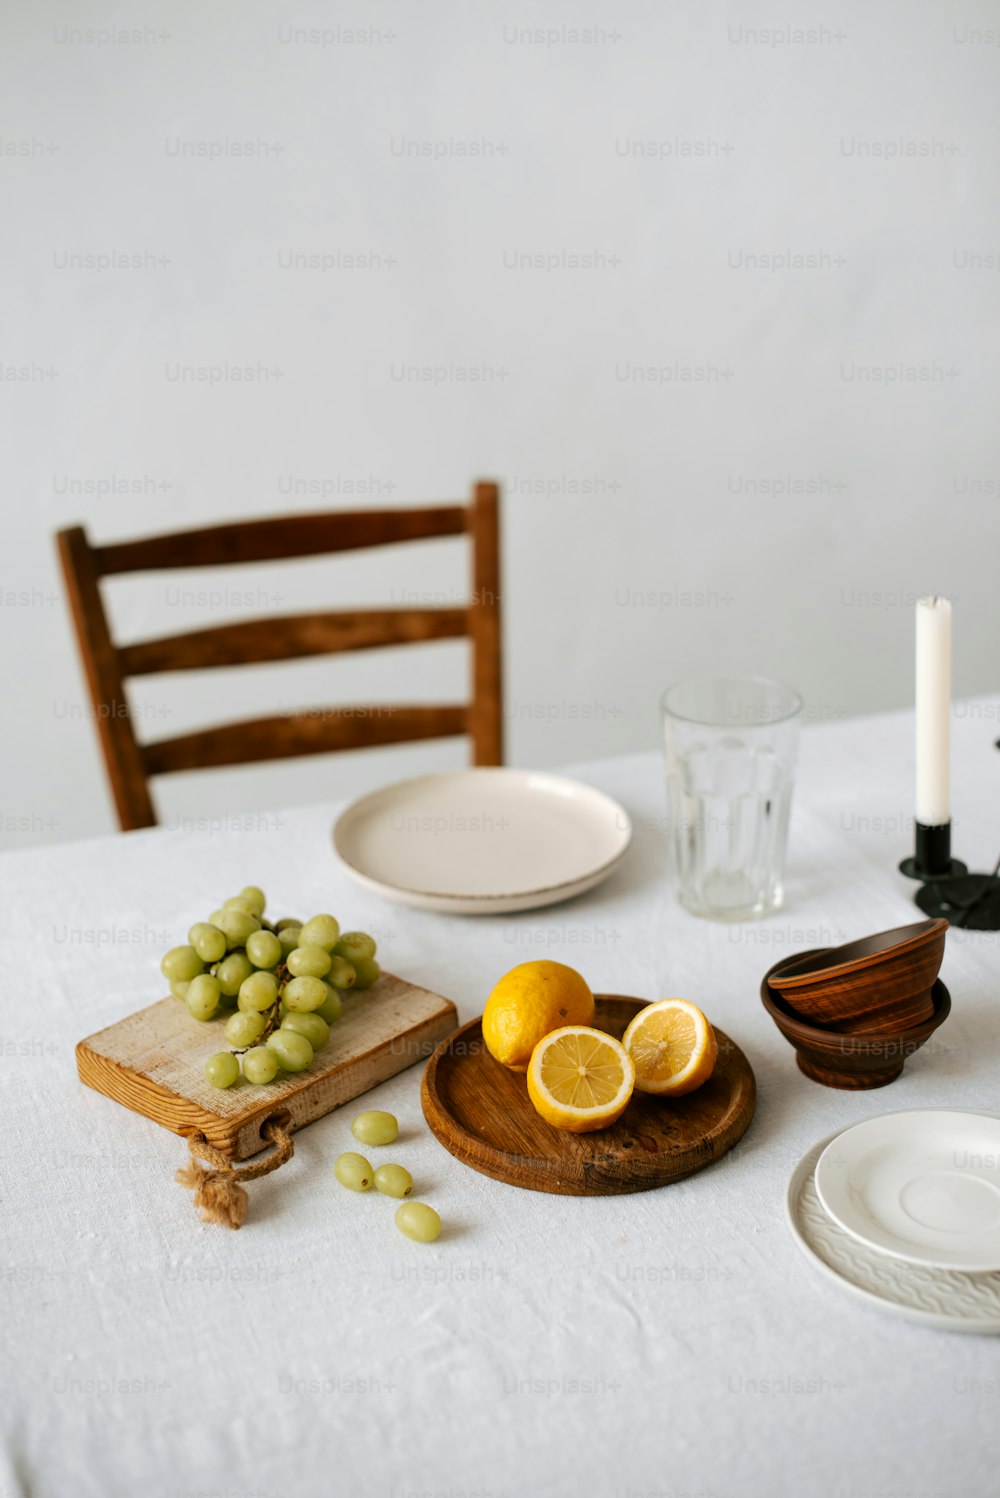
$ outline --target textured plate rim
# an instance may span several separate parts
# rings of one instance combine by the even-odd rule
[[[786,1225],[799,1252],[822,1276],[840,1289],[872,1307],[895,1317],[936,1329],[971,1335],[1000,1335],[1000,1316],[976,1320],[934,1313],[899,1303],[860,1286],[842,1275],[822,1258],[807,1240],[797,1220],[796,1208],[808,1175],[814,1172],[820,1153],[845,1130],[837,1129],[807,1149],[794,1166],[786,1186],[784,1200]],[[952,1110],[992,1118],[1000,1117],[983,1109],[958,1109]]]
[[[345,855],[338,841],[338,832],[349,815],[358,813],[368,803],[392,791],[434,780],[443,780],[474,773],[476,767],[450,772],[437,772],[393,782],[357,798],[341,811],[333,824],[332,837],[335,852],[345,867],[369,888],[385,894],[404,894],[416,900],[432,900],[446,902],[453,906],[487,905],[514,900],[532,900],[565,893],[582,892],[608,875],[620,864],[630,847],[634,831],[632,819],[626,809],[606,792],[585,782],[543,771],[521,770],[506,765],[480,768],[539,778],[547,782],[585,790],[604,802],[623,822],[621,847],[605,862],[571,879],[554,884],[494,893],[464,894],[453,891],[429,891],[396,883],[390,884],[365,871]]]
[[[972,1264],[949,1262],[910,1252],[902,1252],[877,1243],[843,1220],[832,1208],[824,1197],[819,1180],[820,1164],[837,1139],[891,1118],[948,1115],[986,1118],[1000,1126],[1000,1118],[959,1109],[926,1109],[896,1110],[890,1113],[878,1114],[850,1125],[825,1145],[814,1166],[814,1182],[817,1195],[828,1216],[847,1234],[870,1250],[899,1263],[910,1264],[917,1268],[979,1275],[1000,1273],[1000,1250],[996,1262]]]

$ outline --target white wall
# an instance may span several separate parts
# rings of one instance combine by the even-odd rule
[[[505,481],[506,640],[510,760],[531,766],[583,759],[658,742],[657,693],[672,677],[722,667],[794,680],[818,717],[871,711],[911,699],[911,596],[934,588],[954,598],[958,692],[998,687],[998,512],[1000,49],[976,31],[1000,26],[989,3],[796,5],[488,3],[181,3],[149,5],[11,2],[3,42],[3,533],[2,815],[7,845],[96,834],[114,825],[52,553],[51,532],[80,520],[98,540],[285,509],[458,498],[476,474]],[[115,583],[113,609],[123,638],[182,629],[213,611],[177,600],[177,587],[239,589],[214,617],[424,593],[456,598],[465,577],[459,552],[436,544],[346,560]],[[422,651],[142,684],[143,730],[150,738],[280,705],[462,691],[462,645]],[[461,764],[455,744],[161,781],[164,818],[327,798],[423,767]],[[254,383],[178,383],[175,367],[231,363],[282,373]],[[282,269],[287,256],[375,256],[378,269]],[[632,367],[678,364],[708,371],[702,382],[636,381]],[[922,366],[932,378],[862,384],[855,367]],[[142,269],[66,268],[65,256],[141,256]],[[816,268],[748,269],[743,256],[819,256]],[[330,499],[284,494],[288,476],[333,487]],[[116,476],[140,491],[113,496],[69,491]],[[442,383],[398,377],[401,365],[450,369]],[[100,43],[86,28],[133,27],[140,40]],[[560,269],[510,268],[517,254],[556,257]],[[813,28],[772,46],[750,28]],[[258,155],[211,159],[225,142],[254,142]],[[410,157],[401,150],[467,150],[471,142],[488,154]],[[481,384],[457,380],[454,367],[495,373]],[[339,40],[288,36],[338,26]],[[750,490],[789,480],[795,493]]]

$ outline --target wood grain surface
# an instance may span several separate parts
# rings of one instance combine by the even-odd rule
[[[85,1084],[181,1136],[199,1132],[235,1160],[243,1160],[268,1147],[260,1132],[265,1121],[276,1117],[297,1130],[426,1057],[457,1024],[456,1007],[447,999],[385,972],[366,993],[344,993],[342,1019],[331,1028],[330,1040],[306,1071],[260,1087],[241,1081],[226,1091],[211,1087],[202,1076],[205,1060],[227,1047],[220,1022],[199,1023],[190,1016],[184,1003],[170,996],[81,1041],[76,1048],[79,1077]]]
[[[479,1018],[461,1027],[440,1044],[425,1069],[422,1085],[422,1108],[432,1131],[449,1152],[478,1171],[509,1184],[563,1195],[606,1195],[645,1190],[675,1182],[715,1162],[741,1138],[752,1120],[757,1095],[753,1070],[740,1048],[716,1027],[718,1058],[713,1077],[701,1089],[673,1100],[635,1093],[621,1120],[611,1128],[579,1136],[552,1127],[536,1113],[528,1097],[525,1076],[506,1069],[487,1052]],[[596,1025],[619,1038],[645,1001],[619,996],[597,995]]]

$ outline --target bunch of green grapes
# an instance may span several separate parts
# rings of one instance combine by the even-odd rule
[[[297,1072],[304,1070],[329,1037],[330,1026],[341,1017],[341,993],[347,989],[368,990],[380,974],[374,938],[363,932],[341,933],[338,921],[329,914],[315,915],[305,922],[287,917],[273,924],[264,918],[265,894],[257,887],[249,885],[204,921],[191,926],[187,944],[173,948],[162,959],[161,970],[175,996],[184,1001],[193,1018],[207,1023],[228,1009],[224,1032],[231,1049],[214,1055],[205,1065],[205,1076],[213,1086],[230,1087],[242,1075],[253,1084],[272,1082],[278,1071]]]

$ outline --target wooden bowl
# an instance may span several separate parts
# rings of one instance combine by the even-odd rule
[[[910,1027],[880,1034],[836,1032],[807,1023],[794,1015],[787,1004],[771,986],[775,972],[784,963],[779,963],[766,974],[761,985],[762,1002],[783,1036],[796,1050],[799,1069],[808,1077],[827,1086],[848,1090],[865,1090],[885,1086],[900,1076],[907,1058],[920,1048],[950,1013],[951,1003],[949,992],[941,980],[934,982],[932,999],[933,1011],[930,1019]]]
[[[771,971],[770,986],[782,996],[792,1013],[812,1024],[831,1027],[839,1032],[864,1033],[904,1029],[931,1019],[934,1012],[932,992],[943,958],[948,922],[938,918],[879,933],[841,946],[815,950],[784,961]]]

